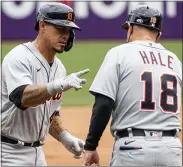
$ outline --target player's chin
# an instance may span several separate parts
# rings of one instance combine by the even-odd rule
[[[58,48],[53,48],[56,53],[63,53],[64,51],[64,47],[56,47]]]

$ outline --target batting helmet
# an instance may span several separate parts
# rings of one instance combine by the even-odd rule
[[[162,16],[160,12],[159,11],[152,8],[146,5],[140,5],[138,6],[130,12],[128,16],[128,20],[122,25],[122,29],[123,28],[127,30],[129,30],[128,29],[131,23],[133,25],[138,25],[146,27],[150,29],[157,30],[155,31],[161,32],[162,26]]]
[[[75,37],[74,29],[75,30],[81,30],[75,23],[75,15],[72,8],[67,5],[60,3],[54,2],[45,5],[41,7],[37,14],[37,17],[35,26],[35,30],[39,31],[39,21],[41,20],[45,22],[64,27],[71,27],[73,30],[70,31],[70,35],[66,46],[64,50],[67,51],[68,51],[72,48]]]
[[[35,30],[38,30],[39,28],[39,21],[42,20],[49,23],[57,25],[66,27],[70,27],[77,30],[81,30],[80,27],[79,27],[74,23],[75,19],[75,15],[72,8],[67,5],[60,3],[55,3],[57,2],[53,3],[47,4],[41,7],[37,14],[37,18],[35,26]]]

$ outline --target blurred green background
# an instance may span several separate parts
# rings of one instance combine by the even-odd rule
[[[90,86],[102,62],[107,51],[113,47],[124,43],[126,41],[110,41],[104,42],[106,41],[86,41],[82,42],[77,40],[72,50],[56,56],[62,61],[63,65],[64,64],[68,74],[88,68],[90,69],[90,72],[83,77],[87,79],[88,83],[84,85],[83,89],[78,91],[71,90],[64,93],[63,104],[63,106],[72,105],[92,105],[94,101],[94,97],[88,92]],[[166,48],[173,52],[178,56],[181,61],[182,59],[182,42],[181,40],[169,41],[165,40],[167,41],[161,41],[162,45]],[[24,42],[20,41],[22,42],[2,42],[2,60],[6,54],[14,47],[19,44]]]

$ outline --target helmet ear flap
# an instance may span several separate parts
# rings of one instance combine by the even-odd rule
[[[71,32],[70,30],[70,35],[68,41],[67,40],[67,45],[65,46],[64,51],[67,52],[73,47],[74,39],[75,41],[75,34],[73,30]]]

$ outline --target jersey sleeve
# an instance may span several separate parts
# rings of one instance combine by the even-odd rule
[[[22,55],[19,55],[11,53],[13,55],[11,55],[7,58],[3,64],[3,70],[5,74],[5,80],[7,87],[8,95],[10,95],[12,91],[16,89],[18,87],[24,85],[31,85],[32,83],[31,66],[28,60],[28,59],[24,58],[26,57]],[[21,54],[20,52],[19,54]]]
[[[182,88],[182,62],[180,61],[179,60],[180,64],[180,80],[179,81]]]
[[[98,93],[106,96],[110,98],[115,101],[118,88],[119,82],[119,75],[118,58],[118,54],[117,50],[113,48],[107,53],[101,66],[99,69],[89,90],[89,92],[93,94]]]
[[[182,86],[182,63],[177,57],[177,60],[174,68],[175,68],[174,72],[175,71],[178,82],[180,85],[181,88]]]

